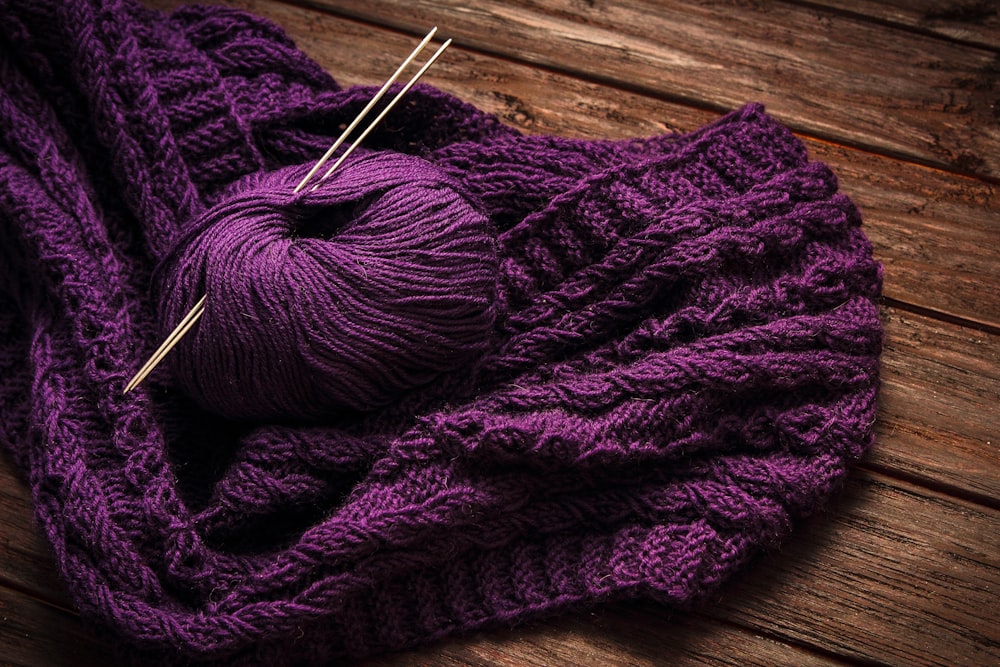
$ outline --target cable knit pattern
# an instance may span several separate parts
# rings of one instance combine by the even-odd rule
[[[203,215],[231,204],[231,185],[315,160],[374,93],[368,88],[341,89],[274,26],[222,8],[184,8],[167,17],[124,0],[0,1],[0,437],[31,486],[37,515],[78,608],[136,664],[319,664],[396,649],[462,631],[607,600],[646,596],[680,609],[698,602],[754,555],[779,543],[797,521],[823,504],[872,442],[881,334],[876,305],[882,278],[854,208],[826,166],[809,161],[798,139],[752,104],[692,133],[615,143],[525,136],[466,104],[423,84],[368,139],[357,164],[404,153],[427,162],[490,222],[496,254],[490,319],[474,360],[403,391],[386,405],[301,421],[282,411],[222,416],[193,402],[171,369],[159,369],[136,393],[121,395],[125,382],[159,342],[157,268],[200,232]]]

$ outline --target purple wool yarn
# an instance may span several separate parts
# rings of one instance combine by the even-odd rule
[[[496,238],[488,220],[457,192],[454,180],[428,161],[398,153],[375,152],[348,160],[326,181],[315,180],[297,195],[292,192],[311,164],[254,174],[238,182],[221,202],[204,213],[160,269],[160,320],[166,332],[187,313],[202,293],[210,295],[204,316],[171,360],[174,373],[189,394],[208,409],[233,419],[299,418],[316,419],[350,411],[368,411],[385,406],[407,390],[426,384],[446,372],[473,365],[490,344],[497,274]]]
[[[30,485],[37,518],[77,607],[133,665],[324,665],[607,601],[645,597],[681,611],[713,599],[713,591],[756,555],[778,547],[798,522],[826,503],[873,442],[882,330],[878,307],[882,277],[856,208],[792,133],[753,103],[689,133],[617,142],[523,135],[449,94],[418,84],[365,142],[365,152],[315,192],[291,194],[294,183],[373,96],[373,88],[343,89],[272,24],[226,7],[184,7],[166,16],[125,0],[0,2],[0,411],[0,439]],[[124,385],[184,312],[207,292],[207,312],[163,367],[127,396]]]

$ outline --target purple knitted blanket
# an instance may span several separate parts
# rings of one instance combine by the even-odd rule
[[[65,2],[0,2],[0,438],[29,482],[38,518],[79,610],[137,663],[316,664],[406,647],[451,633],[615,599],[650,597],[676,609],[693,605],[825,501],[872,442],[881,334],[877,305],[882,275],[853,207],[826,166],[809,161],[799,140],[753,104],[690,134],[612,143],[526,135],[429,86],[417,86],[340,172],[316,190],[292,197],[291,187],[373,95],[369,88],[342,89],[271,24],[228,9],[185,8],[167,17],[122,0]],[[171,357],[135,392],[123,396],[125,382],[201,293],[209,295],[205,317]]]

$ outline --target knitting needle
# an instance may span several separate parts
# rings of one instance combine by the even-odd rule
[[[434,26],[430,31],[404,61],[353,121],[347,127],[335,142],[305,176],[292,192],[297,193],[303,189],[308,182],[330,158],[362,120],[381,99],[405,69],[424,49],[436,33],[438,27]]]
[[[127,394],[137,386],[160,362],[163,358],[190,329],[203,313],[207,295],[204,295],[182,320],[139,371],[133,377],[126,386],[123,393]]]
[[[321,178],[320,182],[326,180],[346,159],[359,145],[377,125],[423,75],[437,60],[453,41],[448,38],[406,84],[403,88],[350,146],[341,155],[338,159]],[[318,188],[319,182],[312,189]]]
[[[127,394],[141,383],[194,325],[203,314],[207,295],[203,295],[151,357],[128,383],[122,393]],[[329,158],[384,94],[406,66],[422,51],[436,32],[436,26],[430,32],[383,86],[373,99],[352,122],[341,136],[298,185],[293,192],[299,192],[310,179]],[[342,156],[322,177],[321,181],[329,177],[332,173],[381,120],[388,112],[430,67],[450,44],[452,40],[448,39],[430,58]]]

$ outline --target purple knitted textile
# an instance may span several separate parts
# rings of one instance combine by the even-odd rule
[[[80,611],[139,663],[316,664],[406,647],[451,633],[607,600],[649,596],[677,609],[692,605],[822,504],[872,442],[881,330],[876,304],[882,277],[853,205],[790,132],[752,104],[690,134],[616,143],[525,136],[428,85],[415,87],[325,190],[291,201],[284,193],[374,94],[369,88],[343,90],[271,24],[227,9],[187,8],[166,17],[124,0],[0,3],[0,438],[30,483],[38,518]],[[211,311],[171,359],[134,393],[122,396],[124,384],[190,304],[207,288]]]

